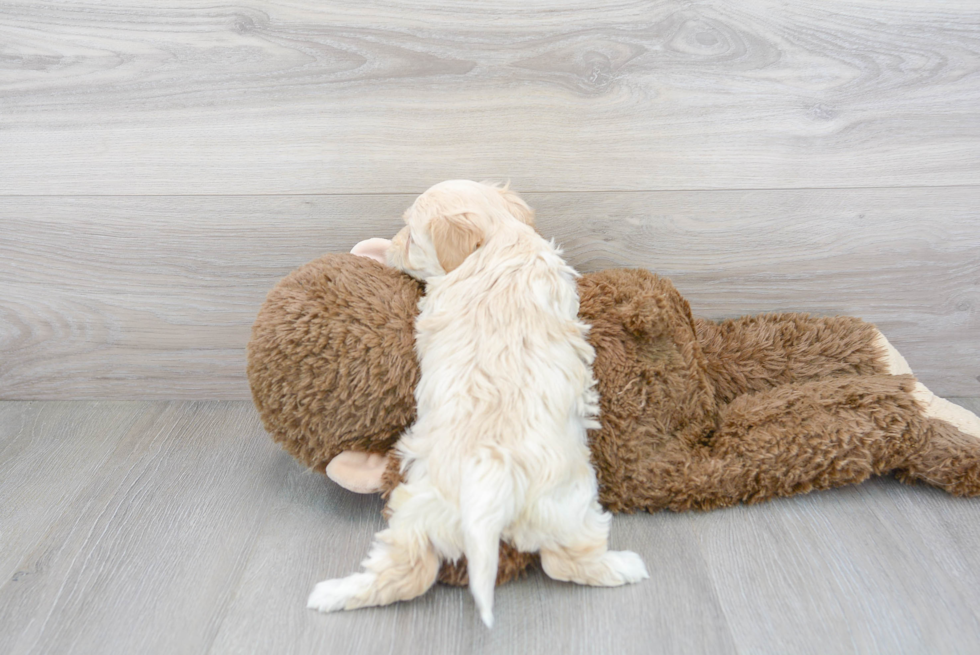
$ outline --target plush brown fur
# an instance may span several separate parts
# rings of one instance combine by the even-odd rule
[[[270,292],[256,319],[248,349],[248,374],[254,402],[268,431],[288,452],[309,467],[322,473],[331,459],[344,450],[386,452],[393,446],[402,430],[416,418],[413,391],[420,375],[415,357],[413,327],[422,288],[410,278],[369,259],[347,255],[329,255],[297,269]]]
[[[874,475],[895,472],[904,482],[923,481],[958,495],[980,495],[980,442],[942,421],[925,418],[911,394],[914,377],[886,375],[884,355],[874,343],[875,327],[851,317],[818,318],[797,314],[770,315],[715,322],[693,319],[688,304],[667,280],[642,270],[610,270],[582,276],[580,316],[592,326],[589,338],[596,350],[595,371],[601,397],[601,428],[589,434],[600,487],[600,501],[611,511],[708,509],[856,483]],[[297,270],[272,290],[254,325],[248,368],[254,401],[271,436],[304,464],[320,472],[343,449],[387,453],[414,417],[413,390],[419,375],[413,348],[413,323],[421,287],[413,279],[368,259],[345,255],[328,255]],[[498,583],[517,576],[536,558],[502,543]],[[465,585],[465,562],[444,564],[439,580]],[[389,491],[398,481],[397,459],[392,458],[383,482]]]

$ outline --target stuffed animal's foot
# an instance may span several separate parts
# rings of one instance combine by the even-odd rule
[[[875,338],[875,345],[879,350],[881,354],[881,360],[884,364],[885,370],[884,372],[891,375],[913,375],[912,371],[906,360],[879,330]]]
[[[920,382],[917,382],[912,394],[923,407],[923,414],[927,417],[946,421],[965,434],[975,437],[980,439],[980,418],[968,410],[935,395]],[[875,344],[881,352],[887,373],[893,375],[912,375],[913,373],[905,358],[893,347],[879,330],[875,340]]]
[[[541,555],[543,568],[546,574],[553,579],[595,586],[617,586],[634,583],[650,577],[642,560],[638,554],[628,551],[607,551],[597,557],[593,556],[580,556],[572,549],[546,550],[542,548]]]
[[[935,395],[918,381],[911,395],[923,406],[923,413],[926,417],[942,420],[952,425],[965,434],[980,439],[980,418],[967,409]]]

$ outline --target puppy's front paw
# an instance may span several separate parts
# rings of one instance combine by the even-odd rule
[[[634,552],[628,551],[608,551],[604,557],[604,561],[619,580],[618,584],[631,584],[650,577],[642,560],[639,555]]]
[[[364,589],[365,583],[370,581],[364,580],[366,574],[360,573],[343,578],[323,581],[317,584],[308,599],[307,607],[322,612],[330,612],[345,609],[353,609],[359,605],[352,602],[355,596]]]

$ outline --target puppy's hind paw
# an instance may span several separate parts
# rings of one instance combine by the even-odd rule
[[[317,584],[308,599],[307,607],[322,612],[331,612],[344,609],[354,609],[360,605],[353,601],[356,595],[364,590],[365,584],[370,585],[369,574],[359,573],[343,578],[323,581]]]
[[[608,551],[603,557],[603,561],[613,574],[614,584],[631,584],[650,577],[644,563],[637,553],[629,551]]]

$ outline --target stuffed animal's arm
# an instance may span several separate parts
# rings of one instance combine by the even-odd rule
[[[887,373],[876,340],[880,334],[874,326],[852,317],[816,317],[803,314],[766,314],[716,322],[700,319],[695,320],[698,341],[705,358],[706,368],[719,402],[727,403],[744,394],[761,392],[787,384],[808,382],[843,375],[870,375]]]

